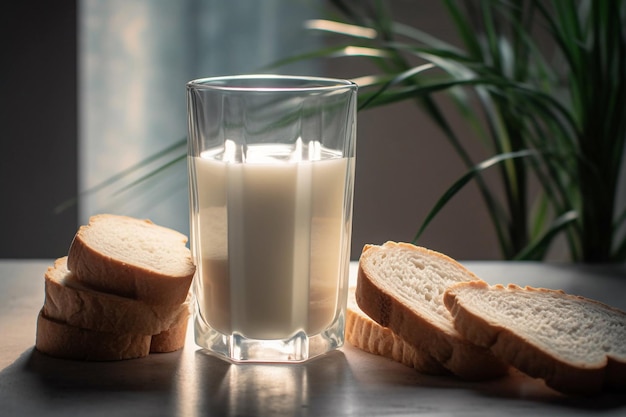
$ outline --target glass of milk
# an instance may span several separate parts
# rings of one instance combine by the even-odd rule
[[[315,77],[267,75],[247,75],[199,79],[187,83],[188,115],[188,159],[191,225],[191,248],[198,271],[193,284],[195,299],[195,340],[198,345],[233,362],[301,362],[338,348],[343,345],[352,217],[355,158],[357,86],[350,81]]]

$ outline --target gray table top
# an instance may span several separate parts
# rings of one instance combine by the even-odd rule
[[[547,413],[551,416],[589,415],[626,416],[626,394],[607,394],[592,398],[566,397],[548,388],[542,382],[520,374],[514,374],[491,382],[471,383],[448,377],[427,376],[387,359],[366,353],[348,344],[339,350],[304,364],[292,365],[258,364],[233,365],[206,354],[193,343],[191,328],[184,350],[168,354],[152,355],[144,359],[107,363],[85,363],[51,358],[34,351],[36,316],[43,303],[44,292],[43,275],[52,260],[0,260],[0,416],[202,416],[206,415],[233,416],[319,416],[389,416],[412,415],[437,416],[463,415],[467,416],[536,415]],[[512,283],[558,289],[593,298],[626,310],[626,265],[602,266],[559,264],[492,262],[471,261],[463,264],[490,283]],[[354,278],[356,268],[354,263],[350,272]]]

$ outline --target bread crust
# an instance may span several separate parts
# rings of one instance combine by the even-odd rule
[[[560,392],[577,395],[593,395],[605,390],[624,390],[626,386],[626,363],[609,357],[602,363],[595,364],[579,363],[572,363],[544,350],[540,347],[491,318],[471,313],[457,294],[460,289],[466,286],[486,291],[523,291],[541,293],[549,293],[562,297],[568,297],[599,305],[610,311],[625,313],[597,301],[578,296],[569,295],[560,290],[553,290],[542,288],[526,287],[522,288],[514,284],[489,286],[486,282],[471,282],[469,283],[460,283],[450,287],[444,294],[444,303],[454,318],[455,328],[471,342],[489,349],[500,359],[532,377],[544,379],[547,385]]]
[[[388,328],[418,350],[434,358],[453,374],[468,380],[484,380],[504,376],[508,371],[508,367],[496,358],[489,350],[472,344],[455,331],[449,331],[435,325],[425,317],[420,316],[375,282],[373,278],[374,273],[368,269],[367,258],[375,251],[385,247],[397,247],[414,251],[418,251],[445,262],[450,263],[461,269],[471,277],[476,277],[455,261],[445,255],[406,243],[387,242],[383,247],[374,245],[366,245],[363,250],[359,264],[356,292],[356,300],[360,308],[370,317],[380,325]]]
[[[176,322],[169,328],[155,335],[151,335],[117,332],[106,332],[80,328],[46,316],[42,308],[38,316],[35,348],[39,351],[53,357],[75,360],[92,361],[115,361],[141,358],[153,353],[168,353],[182,349],[185,344],[190,314],[188,309],[178,317]]]
[[[101,332],[78,328],[47,317],[40,311],[37,321],[36,342],[35,346],[38,351],[54,357],[74,360],[95,361],[113,361],[140,358],[148,355],[150,350],[151,336],[137,334]]]
[[[188,329],[189,314],[180,317],[179,320],[168,329],[156,335],[152,336],[150,347],[150,353],[165,353],[177,351],[183,348],[186,340],[187,329]]]
[[[152,305],[136,300],[94,290],[87,285],[78,281],[76,277],[67,269],[67,257],[56,259],[53,266],[49,267],[45,274],[45,297],[43,312],[46,317],[77,327],[104,332],[123,333],[131,333],[149,335],[155,335],[168,329],[181,320],[182,316],[188,316],[189,300],[182,304]]]
[[[188,267],[177,276],[170,275],[138,265],[129,264],[100,252],[87,242],[84,236],[86,231],[94,222],[106,217],[118,217],[148,224],[153,225],[152,221],[146,220],[132,219],[125,216],[101,215],[92,216],[88,225],[81,226],[75,235],[69,249],[67,262],[70,270],[81,280],[97,290],[143,301],[149,304],[160,305],[174,305],[183,303],[187,296],[195,271],[189,252],[188,256]],[[181,235],[181,246],[187,240]]]
[[[427,352],[420,350],[416,347],[411,345],[395,334],[390,329],[381,326],[370,318],[359,309],[354,298],[355,287],[349,289],[349,298],[346,313],[346,340],[353,345],[367,352],[388,358],[409,367],[413,368],[422,373],[433,375],[450,375],[449,371]]]

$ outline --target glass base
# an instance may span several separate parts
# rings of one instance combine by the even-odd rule
[[[228,334],[221,333],[207,325],[200,315],[196,313],[194,326],[195,340],[197,345],[222,358],[234,362],[264,362],[287,363],[297,363],[306,361],[334,350],[344,345],[344,337],[345,321],[342,314],[323,332],[310,336],[303,331],[296,332],[293,336],[286,339],[274,340],[264,340],[247,338],[238,333]]]

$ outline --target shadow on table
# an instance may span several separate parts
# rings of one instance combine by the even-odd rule
[[[118,361],[100,362],[74,361],[50,357],[33,349],[24,353],[23,369],[36,377],[42,386],[52,392],[61,390],[65,392],[90,390],[101,391],[113,390],[118,391],[142,391],[146,390],[164,392],[171,391],[174,381],[173,377],[179,365],[180,351],[166,354],[153,354],[144,358]]]
[[[151,355],[145,358],[110,362],[89,362],[66,360],[51,357],[38,352],[34,347],[25,351],[10,365],[0,372],[0,415],[10,416],[15,415],[69,415],[80,410],[79,414],[100,415],[105,411],[118,416],[131,415],[135,417],[146,415],[162,415],[163,410],[174,410],[178,408],[175,376],[179,367],[181,352]],[[148,405],[141,410],[140,406]]]
[[[543,382],[514,371],[507,377],[485,382],[470,382],[451,377],[440,377],[424,375],[395,362],[347,346],[342,350],[333,352],[303,364],[231,364],[199,350],[188,349],[174,353],[154,355],[137,360],[110,362],[81,362],[51,358],[32,349],[27,350],[12,364],[0,372],[0,407],[3,415],[41,415],[42,411],[54,410],[48,415],[63,415],[80,410],[80,414],[94,414],[145,416],[152,415],[263,415],[282,416],[307,415],[369,415],[376,410],[391,413],[401,411],[421,412],[448,411],[453,415],[468,406],[483,407],[491,405],[522,412],[571,410],[578,412],[606,412],[612,415],[626,411],[626,393],[608,393],[593,397],[565,396],[547,387]]]
[[[484,382],[477,385],[477,392],[483,395],[491,397],[510,398],[515,398],[544,403],[559,407],[572,408],[580,410],[595,411],[604,411],[620,409],[626,410],[626,393],[612,392],[606,392],[591,396],[584,396],[566,395],[558,392],[546,386],[542,380],[529,377],[516,370],[512,370],[509,376],[497,380]]]
[[[553,409],[571,409],[593,411],[613,411],[626,412],[626,393],[604,393],[589,397],[564,395],[546,386],[542,380],[532,378],[518,371],[511,369],[509,375],[489,381],[469,381],[451,376],[435,376],[423,374],[391,360],[364,352],[354,348],[350,348],[349,358],[356,383],[370,387],[377,391],[405,391],[403,398],[409,399],[416,407],[421,407],[425,410],[430,409],[445,409],[448,401],[451,411],[455,400],[449,402],[447,398],[462,398],[461,402],[486,404],[480,399],[489,399],[489,404],[507,404],[516,408],[522,407],[532,409],[538,407],[544,410],[546,405]],[[366,397],[361,401],[367,401]]]
[[[369,354],[347,346],[343,351],[336,351],[304,364],[294,365],[262,364],[232,364],[198,350],[194,353],[195,387],[201,387],[198,397],[188,398],[187,404],[196,404],[197,410],[210,411],[222,416],[243,415],[256,415],[289,416],[305,414],[312,415],[371,415],[375,410],[390,413],[401,411],[421,412],[448,411],[453,414],[469,403],[483,408],[487,404],[515,408],[518,412],[549,409],[554,411],[569,409],[580,411],[626,411],[626,395],[608,393],[593,397],[576,397],[563,395],[549,388],[541,381],[514,371],[508,376],[490,381],[478,382],[465,381],[451,376],[429,376],[384,358]]]

